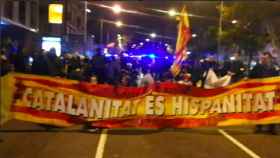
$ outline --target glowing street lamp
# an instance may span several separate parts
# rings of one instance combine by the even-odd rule
[[[118,27],[122,27],[123,25],[124,24],[120,21],[118,21],[114,24]]]
[[[155,38],[157,36],[156,33],[152,33],[150,34],[151,38]]]
[[[192,34],[193,39],[194,38],[197,37],[197,34]]]
[[[146,38],[145,41],[148,42],[151,40],[148,38]]]
[[[117,4],[113,6],[112,9],[114,13],[118,14],[123,10],[120,5],[117,5]]]
[[[173,17],[174,16],[177,14],[176,10],[172,9],[168,11],[169,16]]]
[[[89,10],[87,7],[86,11],[87,13],[91,13],[92,12],[90,8]]]
[[[239,21],[235,20],[232,20],[231,23],[233,24],[235,24]]]
[[[122,34],[117,34],[117,38],[118,40],[122,40],[123,39],[121,35]]]

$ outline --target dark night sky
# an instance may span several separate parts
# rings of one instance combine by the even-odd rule
[[[172,18],[165,14],[150,10],[153,9],[168,10],[172,8],[179,10],[181,10],[182,6],[186,4],[189,14],[199,15],[200,17],[190,17],[190,22],[191,28],[193,33],[200,34],[210,26],[218,26],[219,13],[216,7],[220,2],[213,2],[201,1],[203,2],[187,1],[176,2],[168,1],[142,2],[134,1],[117,2],[101,1],[97,2],[91,1],[89,3],[89,8],[93,11],[89,18],[89,25],[88,30],[98,38],[100,32],[98,19],[103,18],[109,20],[116,21],[117,19],[123,21],[123,23],[133,25],[137,25],[142,27],[146,29],[124,28],[117,28],[111,24],[105,24],[104,29],[113,34],[119,33],[123,33],[129,35],[133,39],[140,40],[145,38],[149,36],[140,35],[134,32],[147,32],[145,33],[155,32],[160,35],[170,37],[176,39],[177,33],[177,22],[174,17]],[[114,4],[118,4],[122,6],[122,8],[130,10],[135,10],[150,15],[142,15],[127,13],[121,13],[117,15],[113,13],[110,9],[97,7],[96,4],[101,4],[109,6],[113,6]],[[162,38],[163,41],[175,44],[175,40],[171,40]]]
[[[177,33],[177,21],[169,17],[168,15],[151,10],[151,9],[155,9],[168,10],[172,8],[179,10],[181,10],[182,6],[187,5],[188,13],[201,17],[190,16],[190,23],[192,32],[198,34],[198,38],[192,39],[193,44],[198,46],[213,43],[216,39],[210,39],[204,34],[207,29],[212,26],[218,26],[219,22],[219,13],[217,7],[220,3],[220,2],[215,1],[154,1],[150,2],[146,1],[140,2],[142,1],[99,1],[89,0],[89,7],[93,12],[89,16],[89,20],[88,31],[93,34],[99,39],[99,28],[100,24],[98,20],[101,18],[114,21],[119,20],[123,21],[123,23],[133,25],[138,25],[146,29],[124,28],[117,28],[111,24],[105,24],[104,31],[108,31],[111,34],[123,33],[129,35],[132,39],[136,39],[140,40],[145,38],[149,36],[140,35],[135,32],[144,32],[149,33],[153,31],[160,35],[165,36],[171,37],[176,39]],[[118,4],[122,6],[122,8],[130,10],[134,10],[151,15],[152,16],[134,14],[128,13],[121,13],[117,15],[113,13],[110,9],[106,8],[97,7],[98,4],[109,6],[113,6],[114,4]],[[175,40],[160,39],[164,41],[175,44]],[[250,3],[258,5],[255,1]],[[228,4],[232,2],[224,2]]]

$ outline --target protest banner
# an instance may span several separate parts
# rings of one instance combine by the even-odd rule
[[[13,96],[10,108],[12,114],[12,118],[36,123],[54,125],[62,127],[67,127],[82,124],[90,124],[95,127],[106,128],[189,128],[211,126],[224,126],[261,124],[280,123],[280,93],[279,89],[280,81],[280,77],[244,81],[225,87],[213,89],[205,89],[166,82],[168,83],[160,83],[147,87],[115,87],[108,85],[101,85],[58,78],[45,77],[33,75],[15,74],[11,74],[9,83],[13,85]]]

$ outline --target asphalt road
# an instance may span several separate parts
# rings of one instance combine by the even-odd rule
[[[44,127],[31,123],[13,120],[5,124],[0,131],[0,158],[159,158],[249,158],[280,158],[280,130],[279,135],[257,134],[253,134],[253,127],[233,127],[220,129],[214,128],[184,129],[145,130],[105,130],[97,132],[87,132],[80,130],[80,127],[74,127],[70,129],[55,129],[47,132]]]

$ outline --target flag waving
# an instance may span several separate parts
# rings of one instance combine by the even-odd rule
[[[171,71],[173,75],[173,76],[177,76],[179,74],[181,67],[182,62],[187,58],[187,52],[186,54],[187,48],[187,44],[191,38],[191,35],[189,21],[188,14],[185,6],[184,6],[179,16],[178,32],[177,38],[176,49],[176,57],[171,67]]]

